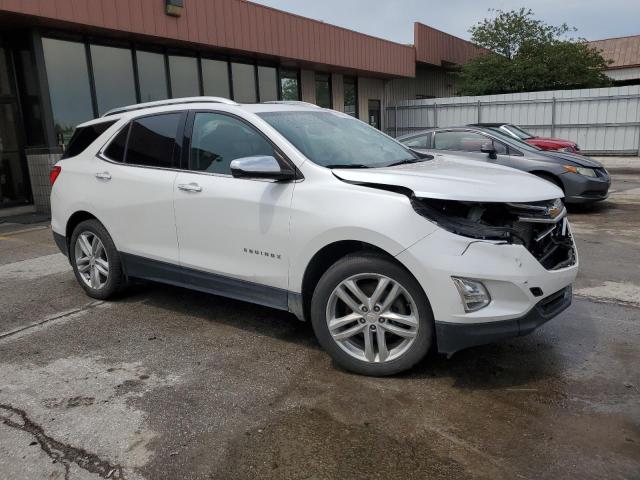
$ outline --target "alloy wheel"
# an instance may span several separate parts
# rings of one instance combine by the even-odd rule
[[[419,326],[419,317],[415,301],[404,287],[396,281],[386,276],[372,273],[365,273],[352,276],[342,281],[330,295],[326,310],[326,318],[329,332],[334,341],[347,353],[354,358],[371,363],[379,363],[391,361],[401,356],[409,350],[416,338]]]
[[[106,250],[100,238],[92,232],[88,231],[83,231],[77,238],[75,246],[75,260],[77,269],[80,276],[86,285],[94,289],[100,289],[106,284],[109,274],[109,263]]]

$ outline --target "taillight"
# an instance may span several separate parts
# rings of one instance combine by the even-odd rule
[[[56,180],[60,174],[62,169],[60,166],[55,166],[51,169],[50,174],[50,185],[53,186]]]

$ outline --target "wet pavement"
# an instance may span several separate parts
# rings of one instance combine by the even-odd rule
[[[530,336],[466,350],[448,359],[432,355],[407,374],[381,379],[353,375],[340,370],[318,346],[309,325],[278,311],[182,289],[148,283],[137,285],[115,302],[98,302],[85,296],[53,243],[47,225],[0,225],[0,479],[159,479],[266,479],[559,478],[640,479],[640,174],[626,169],[614,174],[614,192],[609,200],[591,210],[573,209],[570,216],[580,252],[581,270],[572,307]]]

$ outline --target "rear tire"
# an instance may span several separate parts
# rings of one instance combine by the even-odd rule
[[[314,331],[319,343],[342,368],[356,373],[374,376],[384,376],[396,374],[412,367],[425,357],[434,341],[434,323],[432,311],[425,293],[412,275],[399,265],[383,255],[365,252],[345,256],[328,269],[318,282],[311,303],[311,318]]]
[[[103,300],[111,297],[121,291],[127,283],[124,275],[120,256],[110,236],[104,226],[98,220],[92,219],[81,222],[77,225],[72,234],[69,247],[69,258],[77,281],[90,297]]]

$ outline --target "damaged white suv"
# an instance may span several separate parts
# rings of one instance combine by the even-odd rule
[[[319,342],[342,368],[369,375],[391,375],[419,362],[432,347],[447,355],[470,346],[528,333],[569,306],[578,262],[559,188],[526,172],[444,155],[433,158],[418,155],[396,141],[348,115],[296,102],[241,105],[225,99],[201,97],[137,105],[112,111],[77,128],[64,157],[52,170],[52,226],[57,244],[69,258],[80,286],[92,297],[105,299],[120,291],[130,277],[158,281],[290,311],[301,319],[310,319]]]

